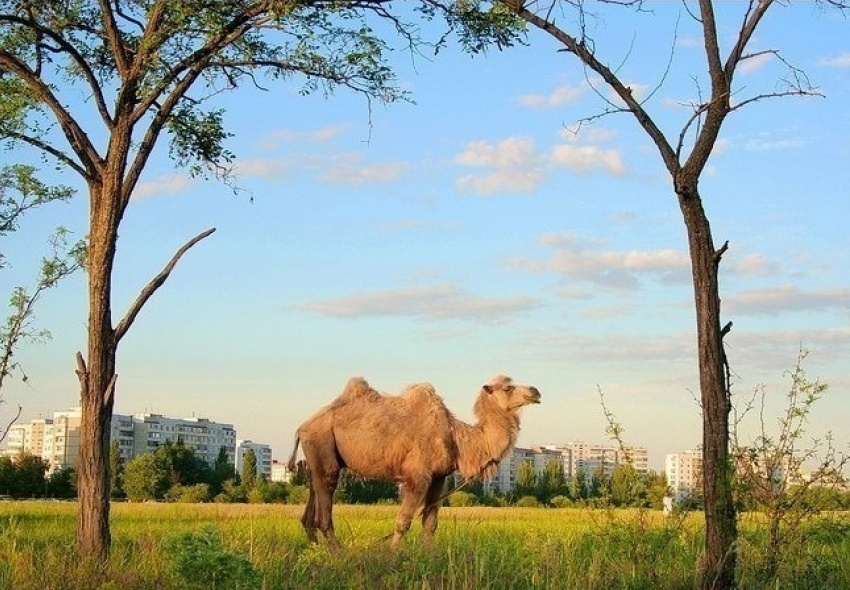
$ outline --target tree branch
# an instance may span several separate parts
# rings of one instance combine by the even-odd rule
[[[97,151],[75,119],[62,105],[47,84],[30,69],[28,65],[22,62],[15,56],[4,50],[0,50],[0,68],[4,69],[19,77],[54,114],[66,138],[75,152],[83,163],[86,173],[86,180],[100,177],[100,165],[101,159]]]
[[[131,306],[124,318],[120,321],[115,330],[115,338],[116,346],[131,326],[141,309],[150,298],[166,281],[177,263],[184,253],[197,243],[215,232],[215,228],[211,228],[196,236],[179,249],[161,272],[152,280],[147,284],[138,297]]]
[[[18,405],[16,414],[4,429],[0,433],[0,442],[1,444],[8,434],[9,431],[21,415],[22,411],[22,406]],[[2,399],[0,399],[0,403],[2,403]]]
[[[105,34],[116,61],[116,66],[122,79],[126,80],[128,74],[130,69],[130,63],[127,48],[125,47],[121,33],[114,16],[111,4],[108,0],[100,0],[99,3],[102,14],[102,18]]]
[[[627,106],[626,110],[631,112],[656,145],[664,163],[670,173],[675,176],[680,167],[675,153],[663,133],[636,99],[629,88],[625,86],[615,73],[599,61],[583,38],[581,42],[555,25],[552,21],[543,18],[527,9],[521,1],[516,0],[506,3],[520,18],[549,34],[563,45],[566,51],[574,54],[586,65],[601,76]]]
[[[0,18],[0,22],[8,22],[21,25],[49,38],[56,43],[61,51],[67,53],[71,58],[76,66],[79,67],[91,90],[98,110],[103,120],[109,129],[113,128],[114,123],[105,101],[100,84],[86,59],[78,52],[76,48],[55,31],[31,19],[24,19],[15,15],[3,14]]]
[[[72,159],[69,155],[46,142],[34,137],[16,132],[6,131],[4,133],[8,138],[18,140],[33,146],[49,154],[72,169],[85,179],[88,178],[88,173],[80,164]]]

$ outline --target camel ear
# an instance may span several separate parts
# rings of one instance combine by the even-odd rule
[[[491,385],[487,384],[486,384],[482,386],[482,388],[486,393],[490,394],[493,392],[493,388]]]

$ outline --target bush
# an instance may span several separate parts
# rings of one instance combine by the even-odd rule
[[[224,547],[218,531],[209,524],[198,531],[175,534],[166,537],[164,547],[169,557],[171,574],[179,581],[180,587],[188,589],[235,588],[244,589],[260,587],[260,579],[249,560],[244,556],[227,551]]]
[[[250,503],[285,503],[289,494],[288,489],[286,484],[281,482],[273,482],[263,479],[256,480],[256,484],[247,494],[247,501]]]
[[[560,508],[564,508],[573,506],[573,502],[566,496],[561,495],[557,495],[550,500],[551,507]]]
[[[292,504],[305,504],[308,498],[309,490],[307,486],[299,485],[291,485],[289,489],[289,495],[287,503]]]
[[[479,504],[477,496],[469,492],[457,491],[449,496],[448,501],[448,505],[452,507],[462,507],[475,506]]]
[[[189,503],[202,503],[210,501],[210,488],[209,484],[203,483],[188,486],[184,486],[179,484],[172,486],[166,494],[165,499],[170,502]]]
[[[539,507],[540,503],[536,497],[527,495],[520,498],[516,501],[515,505],[516,507],[529,508]]]

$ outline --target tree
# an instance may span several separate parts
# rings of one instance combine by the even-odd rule
[[[249,492],[254,487],[257,477],[257,465],[256,454],[252,448],[249,448],[244,451],[243,458],[243,464],[241,474],[242,485],[246,492]]]
[[[209,483],[212,478],[212,471],[208,463],[196,454],[192,448],[184,444],[181,439],[175,443],[168,441],[157,449],[154,454],[168,475],[169,486],[180,485],[189,486],[201,483]]]
[[[365,478],[346,470],[341,475],[339,484],[335,497],[342,502],[352,504],[373,504],[383,500],[398,501],[398,485],[394,482]]]
[[[76,471],[71,467],[64,467],[66,468],[54,470],[48,477],[47,484],[47,492],[49,497],[64,499],[76,498]]]
[[[235,477],[235,469],[229,458],[227,447],[221,446],[213,467],[213,471],[210,483],[211,487],[211,495],[214,497],[220,493],[224,482]]]
[[[800,71],[793,67],[783,87],[743,96],[733,83],[736,73],[749,60],[768,53],[778,55],[776,50],[752,52],[747,49],[767,13],[777,2],[770,0],[742,2],[732,22],[738,27],[724,56],[720,41],[714,3],[710,0],[698,0],[696,10],[686,9],[701,32],[708,73],[708,95],[696,103],[677,134],[666,135],[648,110],[650,104],[634,93],[620,72],[622,65],[611,67],[588,32],[587,22],[594,16],[587,12],[586,3],[569,0],[540,2],[506,1],[484,3],[505,6],[524,22],[554,39],[563,51],[574,56],[615,94],[618,102],[607,99],[607,106],[600,116],[617,113],[630,113],[653,142],[670,176],[686,229],[691,264],[696,320],[696,333],[703,428],[705,519],[706,528],[705,551],[702,567],[702,587],[731,588],[735,583],[737,520],[732,494],[733,480],[729,454],[729,416],[731,407],[729,387],[729,365],[722,341],[733,324],[721,325],[718,275],[721,261],[729,243],[716,247],[699,188],[699,182],[727,117],[744,106],[771,97],[817,94]],[[642,13],[643,3],[639,0],[618,0],[599,4],[597,8],[616,10],[631,7]],[[828,0],[828,4],[844,9],[849,5],[839,0]],[[570,11],[576,11],[574,17],[560,18]]]
[[[827,393],[828,385],[818,379],[810,380],[802,364],[809,353],[800,350],[794,368],[786,373],[790,382],[784,408],[771,429],[765,420],[766,387],[758,386],[740,415],[736,414],[733,431],[733,453],[735,460],[736,494],[738,502],[747,509],[760,512],[759,520],[767,524],[766,548],[760,574],[767,580],[775,580],[782,562],[792,562],[806,549],[809,538],[817,528],[810,526],[811,520],[824,509],[835,509],[822,501],[829,497],[823,493],[846,487],[847,479],[844,474],[850,456],[837,449],[831,432],[807,445],[804,440],[813,406]],[[758,433],[750,445],[739,439],[739,425],[748,413],[757,408],[759,418]],[[807,474],[802,473],[804,464],[808,467]]]
[[[15,477],[15,468],[11,457],[4,455],[0,455],[0,495],[6,495],[11,496]]]
[[[563,495],[566,491],[566,484],[564,474],[563,462],[559,460],[553,459],[546,462],[543,472],[540,474],[538,486],[538,496],[541,501],[548,503],[554,496]]]
[[[146,501],[162,498],[169,488],[169,475],[162,462],[157,460],[154,453],[145,453],[128,462],[125,468],[123,486],[128,499],[134,501]]]
[[[208,107],[208,99],[246,84],[260,87],[259,75],[282,80],[301,73],[305,78],[304,93],[345,87],[371,100],[388,103],[404,98],[385,59],[385,44],[371,28],[370,18],[381,18],[413,48],[419,44],[418,27],[407,25],[384,0],[340,2],[330,0],[201,2],[189,0],[41,2],[3,0],[0,9],[0,143],[24,145],[81,177],[89,196],[87,354],[76,354],[82,411],[79,465],[80,500],[77,524],[77,544],[80,556],[106,559],[110,542],[109,524],[108,427],[114,404],[118,347],[146,303],[165,282],[184,253],[215,230],[207,230],[186,243],[142,291],[119,322],[112,322],[112,279],[119,228],[144,169],[165,132],[171,135],[171,158],[194,173],[227,178],[233,155],[224,144],[230,134],[225,130],[223,110]],[[481,15],[461,2],[455,7],[433,0],[421,0],[412,6],[427,18],[442,11],[450,28],[461,27],[461,42],[471,51],[481,51],[490,40],[503,47],[512,43],[516,33],[507,27],[504,9]]]
[[[582,469],[578,469],[575,475],[570,479],[569,486],[570,495],[573,500],[579,500],[586,499],[590,496],[587,484],[587,477],[586,472]]]
[[[110,472],[110,496],[113,498],[120,498],[124,496],[122,484],[124,464],[120,454],[119,440],[113,440],[110,445],[110,460],[109,464]]]
[[[612,474],[610,486],[611,490],[611,501],[614,506],[619,506],[648,507],[648,492],[647,485],[649,480],[645,474],[638,473],[636,469],[631,465],[627,463],[617,464]]]
[[[538,475],[535,469],[533,460],[523,460],[519,466],[517,472],[514,489],[514,495],[517,497],[532,496],[536,497],[538,490]]]
[[[44,496],[46,489],[46,474],[48,466],[47,462],[40,457],[27,452],[21,452],[14,457],[12,462],[14,467],[12,489],[10,493],[14,498],[31,498]]]
[[[17,370],[23,380],[27,381],[28,377],[21,364],[13,359],[16,347],[22,341],[43,341],[51,337],[47,330],[36,330],[33,323],[35,307],[45,291],[56,286],[62,278],[71,274],[82,266],[85,256],[85,244],[80,242],[68,248],[68,231],[60,227],[50,239],[53,255],[43,259],[35,286],[31,291],[21,287],[14,288],[9,299],[10,314],[0,328],[0,405],[3,404],[3,387],[6,378]],[[36,168],[24,165],[13,165],[0,168],[0,238],[18,228],[20,218],[25,212],[51,202],[68,200],[74,192],[70,188],[63,186],[50,187],[36,178]],[[4,440],[11,426],[20,415],[21,409],[20,405],[16,414],[0,428],[0,443]],[[4,266],[4,258],[0,251],[0,271]]]

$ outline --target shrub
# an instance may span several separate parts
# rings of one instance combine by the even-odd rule
[[[540,504],[537,498],[533,496],[523,496],[516,501],[515,506],[524,508],[528,508],[539,507]]]
[[[289,491],[289,495],[287,503],[292,504],[302,504],[306,503],[308,498],[309,490],[307,486],[299,485],[291,485]]]
[[[449,506],[454,507],[462,507],[475,506],[479,504],[477,496],[469,492],[457,491],[449,496],[448,501]]]
[[[198,531],[178,533],[166,537],[164,547],[169,557],[171,574],[178,580],[180,587],[188,589],[235,588],[244,589],[260,587],[260,579],[249,560],[244,556],[227,551],[222,542],[218,531],[209,524]]]
[[[550,501],[551,505],[556,508],[564,508],[573,506],[573,502],[566,496],[558,495],[553,497]]]
[[[178,484],[171,487],[164,497],[167,501],[183,503],[201,503],[210,501],[210,488],[209,484],[203,483],[188,486]]]

